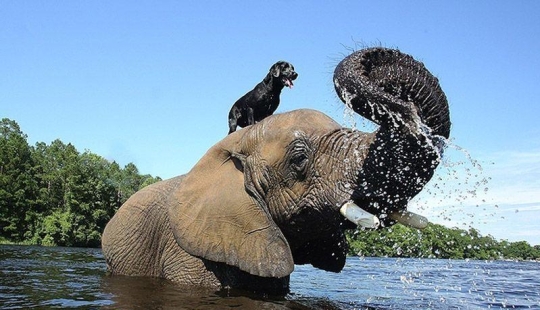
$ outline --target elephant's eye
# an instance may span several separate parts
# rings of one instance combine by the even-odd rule
[[[295,156],[294,156],[291,161],[291,164],[297,167],[301,167],[301,166],[305,165],[305,164],[307,160],[307,156],[304,154],[299,154]]]
[[[309,160],[309,156],[312,152],[309,140],[301,133],[296,133],[297,137],[292,143],[287,146],[287,157],[289,158],[288,165],[288,170],[294,174],[293,179],[301,179],[305,178],[308,166]]]
[[[291,167],[297,172],[302,173],[304,172],[308,162],[308,159],[307,155],[303,153],[298,153],[300,154],[295,154],[291,159]]]

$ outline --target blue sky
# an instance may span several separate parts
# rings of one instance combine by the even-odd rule
[[[1,1],[0,10],[0,117],[7,117],[18,122],[31,144],[59,139],[74,144],[81,152],[86,149],[124,165],[133,161],[141,172],[168,178],[188,172],[205,151],[227,134],[227,115],[232,103],[261,80],[274,62],[284,60],[293,63],[299,75],[293,90],[284,89],[277,113],[302,108],[313,108],[326,113],[345,126],[352,126],[333,90],[332,73],[336,64],[353,49],[376,45],[398,48],[420,60],[438,78],[450,104],[452,123],[452,144],[431,188],[415,200],[412,207],[427,215],[435,222],[449,226],[476,227],[481,233],[512,241],[524,240],[540,245],[540,127],[539,116],[540,80],[540,1],[336,1],[316,4],[307,1]],[[369,130],[375,128],[356,118],[357,126]],[[433,194],[441,186],[444,193]]]

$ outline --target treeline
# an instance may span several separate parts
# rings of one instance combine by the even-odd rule
[[[540,260],[540,245],[532,246],[525,241],[516,242],[498,241],[490,235],[482,236],[474,227],[467,230],[446,227],[441,225],[430,223],[425,229],[421,230],[410,228],[399,224],[377,230],[369,230],[350,232],[347,236],[350,245],[349,254],[373,257],[401,257],[424,258],[467,259],[478,259],[482,260],[501,259]]]
[[[101,234],[106,224],[119,207],[138,189],[162,179],[148,175],[141,175],[135,165],[131,163],[122,168],[115,162],[110,162],[100,156],[87,151],[81,153],[70,143],[66,144],[58,139],[48,144],[40,142],[33,146],[28,145],[26,136],[15,121],[5,118],[0,121],[0,242],[8,242],[47,245],[96,247],[100,246]]]

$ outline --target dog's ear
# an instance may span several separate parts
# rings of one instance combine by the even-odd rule
[[[272,74],[276,78],[280,76],[281,72],[281,66],[280,62],[276,63],[270,68],[270,74]]]

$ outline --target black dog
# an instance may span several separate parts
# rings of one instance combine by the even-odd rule
[[[284,61],[279,61],[272,66],[263,81],[257,84],[254,89],[247,93],[235,102],[230,111],[228,116],[229,122],[229,134],[235,131],[237,126],[244,127],[255,124],[268,116],[272,115],[279,105],[280,100],[279,96],[284,86],[291,88],[293,87],[293,82],[298,76],[294,69],[293,65]]]

